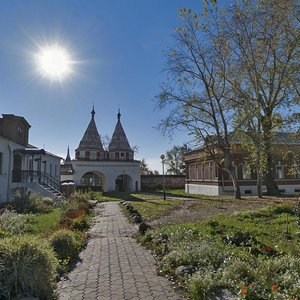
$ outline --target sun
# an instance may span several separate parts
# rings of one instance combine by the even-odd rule
[[[52,80],[56,80],[60,81],[66,79],[72,71],[72,62],[70,54],[63,48],[59,46],[55,45],[53,46],[48,46],[44,48],[40,48],[40,52],[36,56],[36,61],[38,69],[42,76],[46,77]]]

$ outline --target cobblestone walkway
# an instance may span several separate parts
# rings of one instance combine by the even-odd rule
[[[86,248],[80,255],[80,261],[74,270],[68,274],[67,278],[59,282],[57,291],[60,300],[93,299],[108,299],[112,300],[127,299],[137,299],[148,300],[152,299],[169,300],[167,299],[177,300],[181,299],[172,289],[167,279],[156,275],[155,262],[152,256],[143,247],[136,243],[135,239],[132,237],[136,231],[135,226],[131,225],[123,215],[117,203],[113,202],[98,204],[96,208],[96,216],[94,219],[94,224],[90,231],[91,237]]]

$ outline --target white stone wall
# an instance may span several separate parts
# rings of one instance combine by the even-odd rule
[[[190,184],[185,184],[185,191],[186,193],[195,194],[211,195],[212,196],[220,195],[221,191],[222,188],[216,185],[208,185]]]
[[[109,192],[115,190],[115,181],[118,176],[122,175],[129,176],[131,180],[128,180],[128,191],[135,191],[137,186],[137,190],[140,191],[141,187],[140,178],[139,161],[87,161],[73,160],[72,162],[74,173],[73,178],[75,185],[80,185],[82,176],[88,172],[92,172],[97,174],[101,176],[102,182],[102,188],[104,192]]]
[[[0,136],[0,151],[2,154],[2,164],[0,176],[0,202],[6,202],[9,200],[10,196],[10,190],[12,187],[12,179],[13,159],[13,155],[14,157],[13,151],[17,149],[21,149],[25,147],[23,146],[22,146],[5,138]],[[22,167],[24,163],[24,157],[22,157]]]
[[[212,195],[212,196],[232,193],[233,195],[233,187],[231,186],[227,186],[224,188],[217,186],[206,185],[194,184],[185,184],[185,192],[188,193],[193,194]],[[281,194],[289,195],[298,194],[299,194],[300,189],[300,185],[278,185],[280,191],[281,190],[282,190]],[[257,195],[257,187],[255,186],[240,186],[241,195]],[[267,191],[267,190],[266,186],[262,186],[262,191],[263,193]]]

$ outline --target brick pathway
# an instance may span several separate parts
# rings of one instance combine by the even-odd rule
[[[108,202],[110,203],[98,204],[96,208],[96,216],[94,220],[94,225],[90,231],[91,235],[87,247],[80,255],[80,261],[74,270],[68,274],[67,278],[59,282],[57,291],[60,300],[93,299],[109,299],[111,300],[132,299],[153,300],[151,299],[169,300],[167,299],[177,300],[181,299],[172,289],[167,279],[156,275],[155,262],[152,256],[143,247],[136,243],[135,239],[132,237],[136,232],[135,226],[130,224],[122,213],[117,202]]]

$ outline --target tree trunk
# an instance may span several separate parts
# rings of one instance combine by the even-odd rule
[[[258,198],[262,198],[262,177],[260,173],[260,171],[261,170],[257,169],[257,194]]]
[[[233,161],[231,155],[230,150],[226,151],[224,151],[225,169],[229,174],[231,178],[234,190],[234,198],[237,199],[241,199],[241,195],[240,188],[236,173],[235,174],[235,169],[233,165]],[[230,149],[229,147],[228,149]]]
[[[237,199],[241,199],[241,195],[240,188],[237,178],[234,167],[230,167],[229,169],[229,173],[231,177],[234,189],[234,198]]]
[[[267,187],[267,195],[273,195],[271,196],[279,195],[279,189],[273,177],[273,173],[272,170],[273,166],[272,147],[272,126],[271,121],[272,117],[270,112],[269,114],[266,114],[262,123],[264,132],[263,138],[263,142],[266,156],[266,172],[264,176],[264,180]]]
[[[267,188],[267,195],[275,196],[280,194],[278,186],[273,177],[272,170],[273,164],[273,160],[271,152],[271,146],[269,141],[266,141],[265,146],[267,156],[267,160],[266,173],[264,176],[264,180]]]
[[[257,182],[256,181],[257,189],[257,194],[258,198],[262,198],[262,176],[261,165],[260,156],[261,158],[260,146],[258,146],[256,150],[256,166]]]

